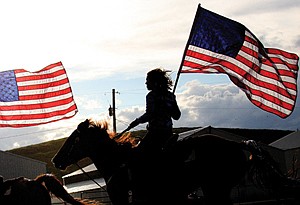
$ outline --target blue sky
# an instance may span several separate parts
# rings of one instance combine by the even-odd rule
[[[0,71],[21,68],[31,71],[37,71],[50,64],[62,61],[67,71],[79,112],[76,116],[70,119],[44,125],[20,129],[0,128],[0,150],[6,150],[68,136],[76,126],[80,122],[87,118],[105,119],[111,121],[107,111],[111,101],[111,92],[113,88],[118,92],[116,96],[117,118],[117,130],[121,131],[133,120],[145,111],[145,96],[147,92],[144,82],[146,73],[153,68],[161,67],[172,71],[171,77],[175,80],[198,4],[207,9],[242,23],[252,31],[266,47],[278,48],[299,54],[300,44],[300,2],[296,0],[281,1],[277,0],[245,0],[241,1],[229,0],[225,2],[221,0],[205,0],[201,1],[191,0],[118,0],[105,2],[96,0],[78,1],[61,0],[43,1],[31,0],[25,1],[15,0],[0,3],[0,21],[2,28],[0,43]],[[300,109],[299,94],[295,109],[290,117],[283,119],[268,113],[252,105],[243,92],[231,83],[226,75],[190,74],[181,74],[176,92],[177,99],[183,115],[179,121],[174,122],[174,127],[189,126],[205,126],[243,128],[282,129],[296,130],[300,128]],[[143,124],[135,129],[145,129]]]

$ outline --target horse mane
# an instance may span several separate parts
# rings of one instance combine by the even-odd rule
[[[136,147],[138,144],[137,139],[130,134],[132,133],[129,132],[122,134],[120,137],[116,138],[116,133],[108,129],[109,125],[108,121],[104,120],[97,120],[89,119],[89,122],[90,126],[98,128],[101,130],[102,130],[106,131],[109,137],[119,144],[130,144],[132,148],[133,147]]]
[[[89,127],[93,127],[103,131],[107,132],[107,133],[110,138],[114,138],[115,134],[116,135],[112,130],[111,132],[108,128],[109,126],[109,122],[105,120],[95,120],[90,118],[89,120],[88,118],[89,122]]]
[[[140,139],[132,136],[130,132],[129,132],[122,134],[120,137],[116,138],[114,138],[115,141],[120,144],[130,144],[132,148],[137,147],[139,145]]]

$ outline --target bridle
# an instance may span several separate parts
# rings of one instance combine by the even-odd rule
[[[82,172],[84,174],[92,181],[98,186],[99,186],[99,188],[105,191],[108,191],[95,180],[85,171],[84,170],[78,163],[79,162],[75,162],[72,164],[75,164]],[[72,152],[77,142],[76,138],[80,136],[77,136],[81,134],[79,133],[81,133],[79,129],[78,128],[75,130],[76,134],[75,139],[67,153],[66,152],[67,158],[71,158],[70,155],[71,157],[71,152]]]

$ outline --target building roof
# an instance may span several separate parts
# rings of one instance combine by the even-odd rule
[[[182,128],[178,131],[184,130],[183,129],[188,130],[190,131],[184,132],[176,132],[181,134],[179,135],[185,135],[191,133],[196,133],[200,131],[200,133],[207,132],[209,133],[210,129],[213,132],[219,132],[223,131],[227,133],[227,135],[233,135],[240,136],[245,139],[251,140],[255,140],[257,142],[267,145],[289,134],[295,132],[292,130],[286,130],[266,129],[255,129],[235,128],[219,128],[208,126],[207,127],[190,129],[186,128]],[[203,129],[207,131],[201,131],[201,130]],[[173,129],[176,130],[176,128]]]
[[[210,126],[206,126],[208,127],[199,128],[187,131],[179,134],[179,136],[178,140],[181,140],[185,138],[198,137],[205,134],[213,134],[223,138],[235,141],[247,140],[247,138],[243,137],[243,136],[228,132],[226,129],[226,131],[222,129],[216,128]]]
[[[97,184],[91,180],[87,180],[78,182],[65,185],[64,186],[68,193],[73,193],[85,191],[97,189],[99,189],[99,185],[102,187],[105,187],[106,185],[104,179],[105,178],[96,178],[98,179],[94,179],[98,184]]]
[[[82,168],[85,172],[89,172],[96,171],[97,169],[94,164],[91,164],[87,166],[83,168]],[[77,170],[73,172],[63,176],[61,177],[64,178],[70,177],[76,175],[83,174],[82,170],[80,169],[78,170]]]
[[[296,131],[294,132],[289,134],[284,137],[281,138],[269,144],[271,146],[284,150],[299,148],[300,148],[300,131]]]
[[[2,155],[6,157],[6,156],[10,156],[14,158],[18,158],[26,161],[30,161],[32,162],[46,165],[48,163],[44,162],[38,160],[23,156],[19,155],[9,152],[0,150],[0,155]]]

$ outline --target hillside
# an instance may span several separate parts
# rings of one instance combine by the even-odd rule
[[[62,176],[72,172],[78,169],[77,166],[73,165],[67,168],[66,170],[62,171],[54,167],[51,161],[54,156],[63,144],[65,142],[66,138],[55,140],[54,140],[38,144],[28,146],[10,150],[8,152],[23,156],[41,161],[47,163],[47,172],[56,175],[60,180]],[[87,158],[80,161],[79,164],[82,167],[86,166],[92,163],[88,158]],[[135,132],[131,132],[134,137],[136,135],[143,136],[145,135],[145,131],[137,131]]]
[[[62,176],[72,172],[78,169],[77,166],[73,165],[69,167],[64,171],[61,171],[54,167],[51,160],[62,145],[65,142],[66,138],[63,139],[55,140],[38,144],[11,150],[7,151],[9,152],[41,161],[46,162],[47,164],[47,172],[55,174],[60,180]],[[271,130],[263,130],[237,129],[223,128],[223,130],[232,133],[251,139],[262,142],[267,144],[280,138],[292,132],[293,131]],[[84,159],[78,163],[82,167],[86,166],[93,162],[88,159]],[[141,131],[136,131],[132,132],[132,136],[144,136],[147,131],[143,130]],[[180,133],[193,129],[195,128],[175,128],[173,132]]]
[[[16,154],[34,159],[48,163],[47,164],[47,172],[55,174],[57,177],[61,179],[61,175],[62,176],[75,170],[76,170],[76,167],[70,167],[66,170],[65,171],[61,171],[55,168],[52,164],[51,160],[55,154],[59,149],[65,141],[67,139],[58,139],[60,140],[55,140],[38,144],[19,148],[7,151]]]

